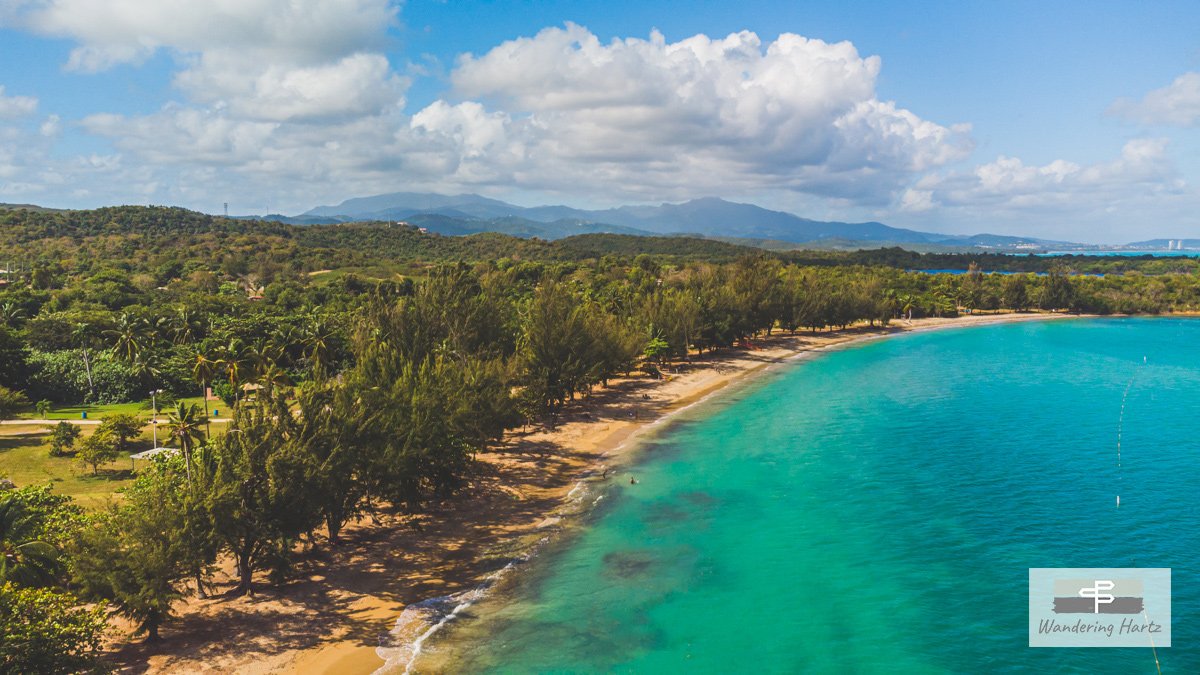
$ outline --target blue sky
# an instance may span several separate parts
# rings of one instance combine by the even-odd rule
[[[929,231],[1012,233],[1073,240],[1119,242],[1154,237],[1200,237],[1200,6],[1195,3],[879,2],[444,2],[369,0],[124,0],[0,0],[0,201],[78,208],[120,203],[176,204],[205,211],[298,213],[319,204],[388,191],[476,192],[525,204],[562,203],[585,207],[672,201],[714,194],[818,218],[880,221]]]

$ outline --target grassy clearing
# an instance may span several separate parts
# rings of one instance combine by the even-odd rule
[[[126,454],[111,464],[100,467],[98,475],[93,475],[91,469],[72,457],[51,457],[47,440],[48,432],[44,424],[0,426],[0,475],[10,479],[19,486],[51,483],[55,491],[73,497],[85,508],[97,508],[105,504],[114,492],[132,483],[131,461]],[[135,441],[134,452],[150,447],[149,434]],[[84,427],[83,432],[84,438],[94,432],[94,428]]]
[[[82,414],[86,411],[88,419],[103,419],[106,415],[126,413],[137,415],[148,419],[152,413],[151,401],[148,399],[140,402],[99,405],[59,406],[52,408],[44,419],[50,421],[63,420],[78,420],[82,418]],[[34,409],[29,409],[18,414],[18,419],[37,420],[43,419]],[[218,399],[209,398],[207,411],[210,415],[213,409],[223,409],[227,407]],[[199,396],[179,399],[186,404],[196,404],[204,407],[204,399]],[[159,404],[159,418],[165,417],[168,408]]]
[[[148,424],[140,437],[132,441],[130,450],[110,464],[101,466],[97,475],[92,475],[92,469],[73,457],[52,457],[48,440],[49,426],[57,423],[56,419],[46,420],[31,420],[29,424],[0,426],[0,477],[7,477],[19,486],[51,483],[55,491],[73,497],[83,506],[88,509],[102,507],[113,494],[134,481],[133,462],[127,455],[153,448],[152,433]],[[225,434],[226,424],[213,424],[210,428],[214,439]],[[172,446],[171,440],[160,425],[158,441],[160,446]],[[82,434],[80,441],[95,432],[97,425],[81,426]],[[108,413],[123,411],[118,406],[106,406]],[[135,467],[139,470],[145,468],[147,462],[139,461]],[[166,421],[160,409],[160,424]]]

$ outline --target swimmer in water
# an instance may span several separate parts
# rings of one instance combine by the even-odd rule
[[[630,480],[630,484],[633,485],[638,483],[638,481],[633,477],[631,477]]]

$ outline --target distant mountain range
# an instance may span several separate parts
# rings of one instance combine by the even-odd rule
[[[451,236],[493,232],[526,238],[556,239],[583,234],[608,233],[647,236],[688,235],[775,250],[801,248],[852,249],[897,246],[916,251],[937,252],[980,250],[1014,253],[1050,251],[1069,252],[1200,250],[1200,239],[1154,239],[1117,246],[1105,246],[993,234],[951,235],[898,228],[874,221],[857,223],[809,220],[793,214],[711,197],[676,204],[666,203],[655,206],[629,206],[600,210],[585,210],[559,205],[524,207],[474,194],[444,195],[429,193],[400,192],[350,199],[333,206],[320,206],[295,216],[277,214],[242,216],[238,219],[312,225],[362,221],[403,221],[434,233]],[[57,210],[29,204],[0,204],[0,211],[16,209]]]
[[[294,217],[271,215],[260,218],[299,224],[317,224],[368,220],[403,221],[448,236],[488,231],[527,237],[555,239],[578,234],[603,232],[642,235],[696,235],[710,238],[764,240],[779,245],[825,242],[840,246],[852,246],[856,243],[918,245],[931,247],[1016,249],[1073,246],[1066,243],[1031,238],[984,234],[970,236],[939,234],[893,227],[875,221],[858,223],[817,221],[748,204],[730,202],[717,198],[703,198],[677,204],[666,203],[656,206],[626,206],[601,210],[583,210],[560,205],[524,207],[474,194],[447,195],[401,192],[346,200],[335,206],[320,206]]]

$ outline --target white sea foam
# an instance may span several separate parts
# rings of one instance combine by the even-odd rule
[[[566,498],[569,501],[575,502],[583,496],[585,496],[588,489],[584,480],[581,480],[576,483],[568,493]]]
[[[375,653],[386,662],[372,675],[393,675],[397,673],[410,674],[427,640],[464,611],[483,598],[491,587],[512,569],[528,560],[529,555],[511,561],[502,568],[488,576],[483,584],[475,588],[459,593],[431,598],[408,605],[402,612],[391,631],[385,636]]]

